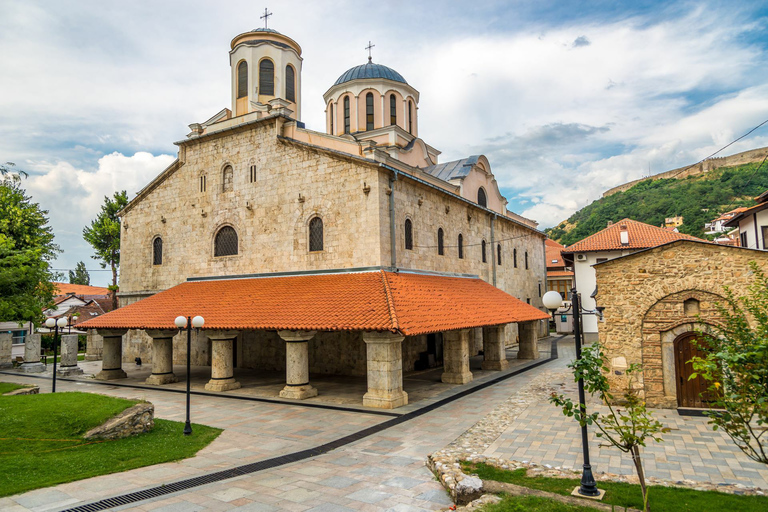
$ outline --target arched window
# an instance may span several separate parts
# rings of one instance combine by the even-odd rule
[[[374,129],[374,99],[373,94],[370,92],[366,94],[366,130],[369,131]]]
[[[223,226],[218,232],[215,237],[214,246],[214,257],[237,255],[238,253],[238,237],[235,229],[230,226]]]
[[[274,96],[274,65],[272,61],[268,59],[263,59],[259,65],[259,89],[258,93],[262,95],[267,95]]]
[[[349,135],[350,131],[350,100],[349,96],[345,96],[344,101],[344,133]]]
[[[526,250],[524,255],[525,261],[525,269],[527,269],[529,268],[528,259],[528,253]]]
[[[413,250],[413,234],[412,221],[406,218],[404,227],[405,245],[405,249],[409,250]]]
[[[156,237],[153,241],[153,265],[162,265],[162,256],[163,258],[162,249],[162,238]]]
[[[334,135],[334,107],[333,103],[329,103],[330,126],[330,134]]]
[[[223,170],[222,175],[222,191],[225,192],[232,191],[233,187],[233,168],[228,164]]]
[[[390,94],[390,125],[396,125],[397,123],[397,111],[396,106],[397,102],[396,98],[394,94]]]
[[[254,183],[256,182],[257,172],[256,165],[252,163],[249,167],[249,181],[250,183]]]
[[[442,228],[439,228],[437,233],[438,237],[438,254],[440,255],[444,255],[444,232]]]
[[[238,81],[237,96],[238,99],[247,96],[248,92],[248,67],[246,62],[243,61],[239,63],[237,70]]]
[[[478,205],[483,207],[487,207],[487,198],[485,190],[482,187],[478,189],[478,197],[477,201]]]
[[[463,259],[463,235],[459,233],[458,238],[458,257],[459,259]]]
[[[487,255],[486,242],[484,239],[481,244],[481,250],[482,258],[482,262],[485,263],[487,262]]]
[[[499,244],[497,244],[497,263],[500,267],[502,264],[502,254],[501,245]]]
[[[285,72],[286,81],[285,86],[285,99],[292,102],[296,102],[295,87],[295,73],[293,67],[287,64]]]
[[[413,133],[412,126],[412,103],[409,99],[408,104],[408,131],[411,135]]]
[[[515,249],[513,249],[513,267],[516,268],[517,268],[517,250]]]
[[[309,224],[309,252],[322,251],[323,249],[323,220],[319,217],[313,217]]]

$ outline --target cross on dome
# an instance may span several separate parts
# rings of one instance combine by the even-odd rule
[[[373,46],[370,40],[369,41],[368,46],[364,49],[368,50],[369,54],[368,61],[371,62],[372,62],[371,49],[376,46],[374,44]]]
[[[263,28],[269,28],[267,27],[268,23],[268,17],[272,15],[273,13],[270,12],[269,13],[267,8],[265,8],[264,13],[264,15],[260,16],[260,19],[264,19],[265,27]]]

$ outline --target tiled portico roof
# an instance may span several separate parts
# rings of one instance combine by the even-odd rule
[[[635,249],[643,249],[653,247],[677,240],[701,240],[690,235],[678,233],[627,218],[620,221],[562,250],[563,254],[572,254],[581,252]],[[629,244],[621,244],[620,235],[623,226],[626,226]]]
[[[442,331],[544,319],[548,319],[548,314],[479,279],[380,271],[186,282],[137,302],[81,324],[81,328],[124,329],[175,329],[174,320],[177,316],[204,316],[204,329],[260,330],[387,331],[416,335]]]

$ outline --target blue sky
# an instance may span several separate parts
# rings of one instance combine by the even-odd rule
[[[81,235],[106,195],[125,188],[131,197],[176,157],[173,142],[185,137],[190,123],[202,121],[230,104],[228,45],[234,35],[262,25],[259,15],[266,6],[274,13],[270,26],[294,38],[303,48],[303,119],[311,129],[324,130],[322,94],[346,69],[365,61],[367,40],[374,42],[373,60],[396,69],[422,94],[419,106],[420,136],[442,152],[442,162],[478,153],[485,154],[511,209],[550,227],[598,197],[606,189],[646,174],[660,172],[698,161],[768,118],[767,8],[763,2],[670,2],[546,1],[404,2],[369,3],[343,0],[304,2],[285,0],[273,5],[244,2],[165,1],[161,2],[64,1],[48,2],[0,0],[0,68],[4,71],[0,86],[0,157],[31,173],[24,186],[47,211],[63,253],[54,266],[69,269],[82,259],[90,269],[99,269]],[[768,145],[768,127],[730,147],[727,154]],[[92,272],[94,283],[107,283],[109,272]]]

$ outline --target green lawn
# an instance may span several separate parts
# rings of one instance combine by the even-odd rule
[[[652,512],[721,512],[725,511],[762,512],[768,509],[768,497],[732,495],[713,491],[697,491],[689,489],[657,486],[650,487],[649,504]],[[462,462],[463,471],[468,474],[477,474],[481,479],[505,482],[568,496],[579,483],[579,479],[565,479],[536,476],[528,477],[524,468],[512,471],[499,469],[485,464],[473,464]],[[598,482],[598,488],[607,490],[603,502],[621,507],[630,507],[642,510],[642,498],[639,485],[614,482]],[[513,504],[521,498],[511,497],[505,498],[511,508],[491,508],[487,509],[496,512],[519,510]],[[521,510],[577,512],[581,509],[572,508],[530,508]],[[552,504],[557,507],[568,507],[567,505]],[[496,506],[506,506],[504,502]]]
[[[0,397],[0,497],[62,483],[190,457],[209,444],[220,434],[221,430],[201,425],[193,425],[193,436],[182,436],[183,423],[157,419],[152,432],[124,439],[109,441],[86,442],[82,437],[85,432],[136,403],[135,401],[88,393],[69,392],[63,393],[7,397]]]
[[[484,512],[595,512],[597,509],[586,507],[569,505],[558,501],[544,498],[529,496],[511,496],[505,495],[499,503],[485,506],[482,510]],[[618,508],[615,512],[621,512]]]
[[[25,387],[24,385],[16,384],[12,383],[0,382],[0,395]]]

